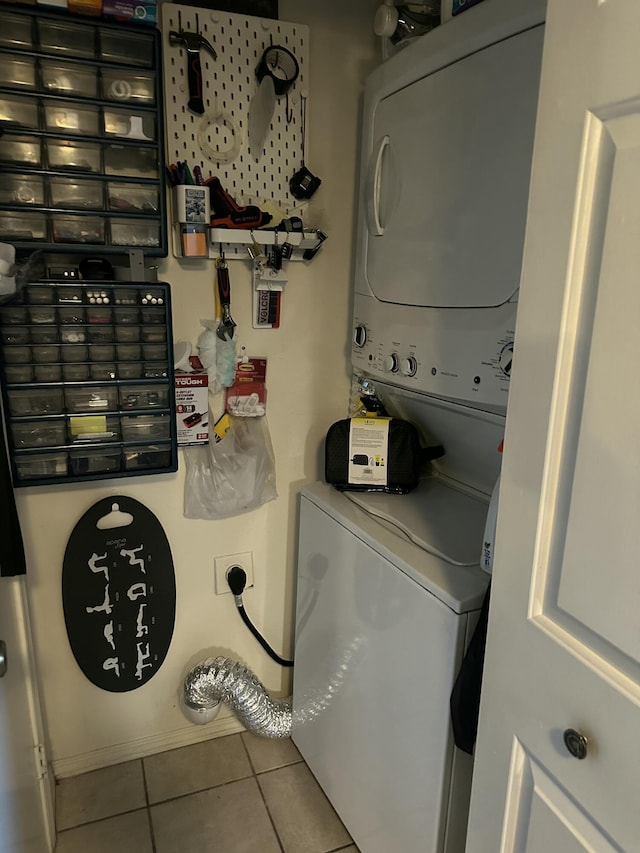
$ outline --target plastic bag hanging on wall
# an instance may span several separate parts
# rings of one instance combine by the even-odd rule
[[[184,448],[186,471],[184,505],[185,518],[215,520],[242,514],[255,509],[277,497],[274,456],[266,418],[232,418],[231,427],[221,441],[202,446]]]

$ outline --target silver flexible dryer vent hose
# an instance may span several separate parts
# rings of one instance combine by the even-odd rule
[[[258,678],[247,667],[232,659],[220,656],[205,660],[192,668],[184,680],[183,691],[185,705],[197,712],[212,709],[222,701],[226,703],[237,718],[248,730],[267,738],[282,738],[291,736],[292,718],[291,699],[276,700],[272,699]]]

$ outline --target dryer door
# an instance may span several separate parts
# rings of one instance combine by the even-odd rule
[[[509,300],[518,288],[524,235],[542,45],[542,25],[495,44],[424,78],[382,100],[374,111],[372,132],[364,136],[373,140],[365,191],[368,235],[361,245],[366,246],[365,274],[372,292],[379,300],[415,306],[460,307],[498,306]]]

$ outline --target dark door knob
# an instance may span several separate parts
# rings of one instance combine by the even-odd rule
[[[588,740],[584,735],[574,729],[568,728],[563,732],[563,738],[565,745],[572,756],[578,759],[583,759],[587,757]]]

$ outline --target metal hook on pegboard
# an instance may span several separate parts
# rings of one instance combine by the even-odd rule
[[[264,51],[255,71],[257,80],[260,84],[266,77],[270,77],[273,82],[275,94],[278,98],[285,94],[285,119],[288,126],[293,120],[293,112],[289,105],[289,93],[300,76],[300,66],[294,54],[287,47],[272,44]]]

